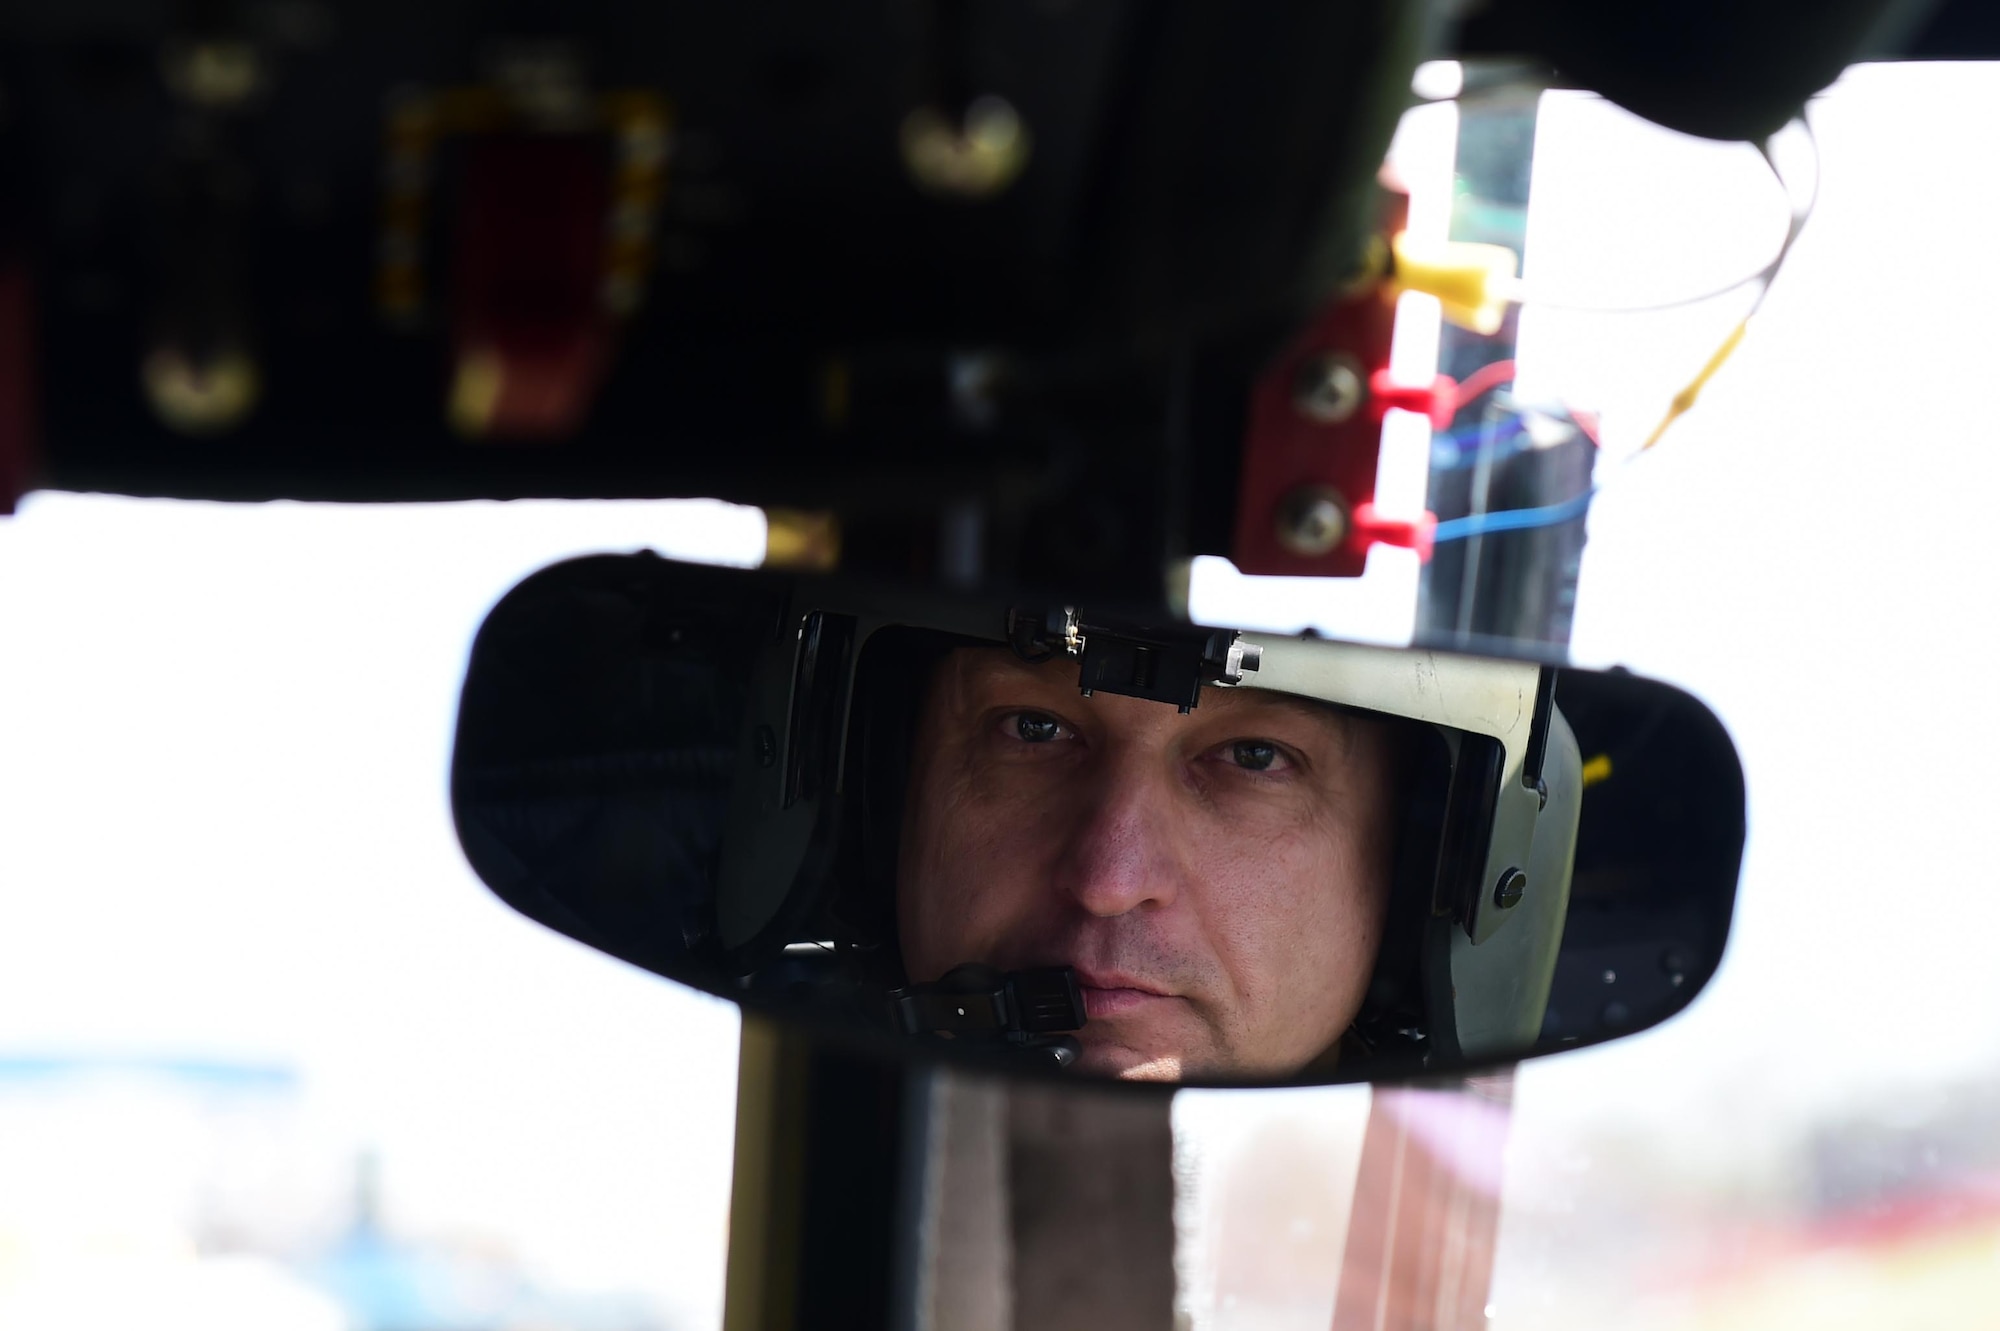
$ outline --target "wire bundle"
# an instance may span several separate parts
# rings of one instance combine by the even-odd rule
[[[1672,397],[1667,410],[1633,456],[1642,455],[1655,447],[1674,423],[1694,407],[1702,391],[1739,347],[1812,212],[1819,188],[1817,143],[1803,115],[1796,122],[1814,153],[1811,186],[1794,204],[1791,220],[1777,253],[1764,267],[1724,286],[1691,297],[1634,309],[1592,311],[1644,313],[1703,303],[1753,283],[1761,284],[1750,308],[1687,384]],[[1436,544],[1558,525],[1584,517],[1600,487],[1595,484],[1573,498],[1545,506],[1471,514],[1438,523],[1432,538]],[[1438,434],[1433,445],[1434,466],[1440,457],[1439,442],[1454,451],[1447,467],[1468,465],[1462,445],[1476,440],[1478,450],[1504,443],[1513,451],[1524,446],[1511,443],[1528,429],[1525,417],[1520,415],[1498,426],[1488,423]],[[1513,377],[1513,364],[1502,360],[1468,377],[1459,394],[1460,409]],[[1551,308],[1581,310],[1589,307],[1556,305],[1534,300],[1532,292],[1517,286],[1505,296],[1510,303],[1547,305]],[[1772,139],[1758,145],[1758,149],[1783,187],[1790,185],[1775,158]]]

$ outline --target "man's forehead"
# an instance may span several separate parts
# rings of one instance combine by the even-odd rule
[[[1006,647],[967,647],[954,651],[946,666],[958,673],[961,685],[974,695],[993,690],[1028,685],[1045,694],[1056,691],[1075,692],[1078,687],[1078,664],[1065,658],[1041,662],[1027,662]],[[1203,685],[1197,711],[1208,713],[1275,710],[1293,712],[1342,728],[1352,719],[1351,714],[1333,702],[1258,688],[1233,688]]]

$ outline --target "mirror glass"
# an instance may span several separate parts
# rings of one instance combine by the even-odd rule
[[[501,599],[476,637],[462,698],[451,776],[453,811],[470,864],[503,900],[545,925],[659,974],[895,1056],[955,1059],[1043,1075],[1222,1085],[1344,1081],[1458,1072],[1638,1031],[1685,1007],[1716,967],[1727,932],[1745,830],[1742,778],[1730,740],[1702,704],[1673,688],[1625,674],[1191,626],[1097,605],[915,594],[829,578],[684,565],[646,553],[578,559],[538,572]]]

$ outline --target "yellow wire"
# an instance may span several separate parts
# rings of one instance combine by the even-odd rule
[[[1820,183],[1817,144],[1809,122],[1802,114],[1796,121],[1814,152],[1814,166],[1811,190],[1803,202],[1795,207],[1791,222],[1777,255],[1760,275],[1763,284],[1751,304],[1750,310],[1723,341],[1699,372],[1672,400],[1667,411],[1637,451],[1643,453],[1654,447],[1674,422],[1694,406],[1701,392],[1742,342],[1751,321],[1757,314],[1812,212],[1816,203]],[[1771,141],[1766,140],[1758,149],[1782,184],[1787,183],[1772,154]]]
[[[1643,453],[1656,445],[1672,423],[1694,406],[1702,390],[1738,347],[1744,337],[1751,319],[1747,315],[1733,330],[1712,355],[1698,374],[1673,398],[1667,411],[1638,451]]]

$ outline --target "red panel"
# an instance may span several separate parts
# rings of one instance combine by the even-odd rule
[[[500,136],[476,138],[468,147],[455,273],[454,346],[459,382],[453,412],[462,428],[482,437],[528,439],[561,437],[581,427],[608,364],[613,333],[599,295],[604,272],[608,169],[601,136]]]
[[[17,261],[0,261],[0,516],[11,515],[19,498],[32,486],[38,465],[38,439],[35,402],[34,312],[31,283],[26,265]]]
[[[1383,521],[1374,509],[1382,418],[1389,407],[1423,411],[1447,426],[1455,396],[1448,379],[1426,389],[1393,388],[1386,379],[1395,314],[1395,290],[1386,281],[1336,301],[1323,312],[1265,373],[1253,390],[1244,443],[1232,559],[1244,573],[1274,575],[1357,576],[1363,572],[1368,548],[1382,543],[1415,548],[1427,559],[1434,520]],[[1346,538],[1325,554],[1311,555],[1288,549],[1278,536],[1283,515],[1292,497],[1309,490],[1331,491],[1346,512]],[[1298,382],[1308,366],[1333,355],[1347,358],[1368,390],[1365,399],[1342,421],[1327,423],[1313,419],[1298,406]],[[1405,196],[1389,195],[1383,232],[1393,234],[1402,227],[1407,207]]]

